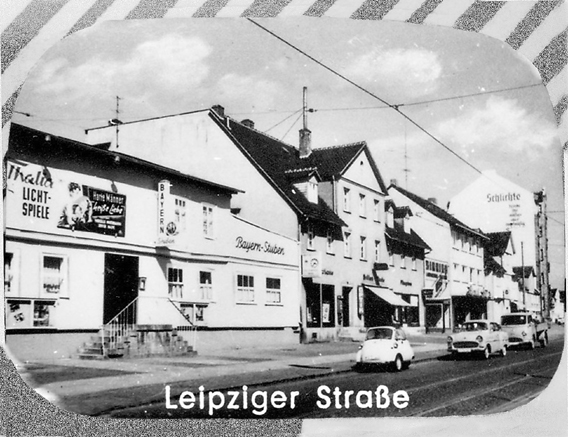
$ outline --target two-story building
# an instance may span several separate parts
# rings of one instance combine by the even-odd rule
[[[286,344],[297,341],[299,294],[299,248],[297,240],[271,231],[231,212],[231,196],[244,193],[241,189],[194,176],[157,162],[127,154],[107,143],[85,144],[13,124],[6,159],[5,237],[4,282],[6,313],[7,345],[15,356],[22,359],[69,356],[103,326],[129,310],[129,323],[148,326],[169,325],[183,329],[189,327],[197,329],[197,348],[203,350],[257,343],[270,335],[271,342]]]

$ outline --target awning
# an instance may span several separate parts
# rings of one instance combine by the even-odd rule
[[[409,303],[408,303],[389,289],[374,286],[364,285],[365,289],[366,289],[374,293],[375,295],[384,300],[388,303],[394,306],[413,306]]]

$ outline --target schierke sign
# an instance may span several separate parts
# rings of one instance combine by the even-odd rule
[[[245,240],[241,235],[236,238],[235,247],[241,249],[247,252],[247,253],[251,251],[255,252],[268,253],[278,255],[284,255],[285,251],[283,247],[271,243],[267,241],[262,243],[254,241]]]

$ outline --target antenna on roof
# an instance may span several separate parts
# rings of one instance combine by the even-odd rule
[[[303,126],[299,133],[299,154],[300,158],[305,158],[311,155],[312,150],[311,147],[311,132],[307,126],[307,115],[308,111],[307,96],[307,87],[303,87]]]
[[[404,134],[404,166],[403,170],[405,173],[405,189],[409,190],[408,189],[408,174],[411,170],[408,168],[408,164],[407,143],[407,133],[406,120],[403,120]]]
[[[123,123],[122,122],[119,117],[120,111],[119,106],[119,102],[121,98],[118,96],[116,96],[116,112],[115,110],[116,115],[115,118],[111,119],[108,121],[109,125],[117,127],[116,128],[116,148],[120,147],[119,146],[119,125]]]

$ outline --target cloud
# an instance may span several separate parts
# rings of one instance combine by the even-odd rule
[[[136,96],[136,100],[152,99],[153,95],[163,97],[169,95],[176,97],[181,93],[197,89],[209,75],[208,59],[212,50],[202,39],[169,34],[156,40],[143,42],[138,45],[127,56],[107,55],[92,56],[82,63],[73,64],[61,58],[55,59],[40,66],[33,76],[31,81],[35,92],[47,96],[56,94],[68,102],[83,101],[83,105],[92,104],[92,100],[107,99],[116,95]]]
[[[442,66],[436,53],[424,49],[414,48],[412,49],[393,49],[389,50],[375,49],[354,59],[347,71],[348,76],[361,83],[375,83],[398,91],[406,95],[425,95],[434,92],[438,87],[438,79],[442,73]]]
[[[240,103],[244,100],[250,102],[251,108],[257,111],[274,109],[274,105],[278,103],[277,98],[282,91],[277,83],[263,79],[255,75],[251,76],[244,76],[233,73],[229,73],[221,77],[217,84],[218,92],[216,94],[220,100],[230,107],[233,100]]]
[[[439,138],[444,142],[451,141],[461,147],[463,155],[467,155],[472,151],[521,152],[533,154],[550,148],[556,140],[557,129],[555,125],[523,107],[516,100],[503,98],[498,96],[490,96],[483,107],[470,110],[457,117],[441,122],[437,128]]]

